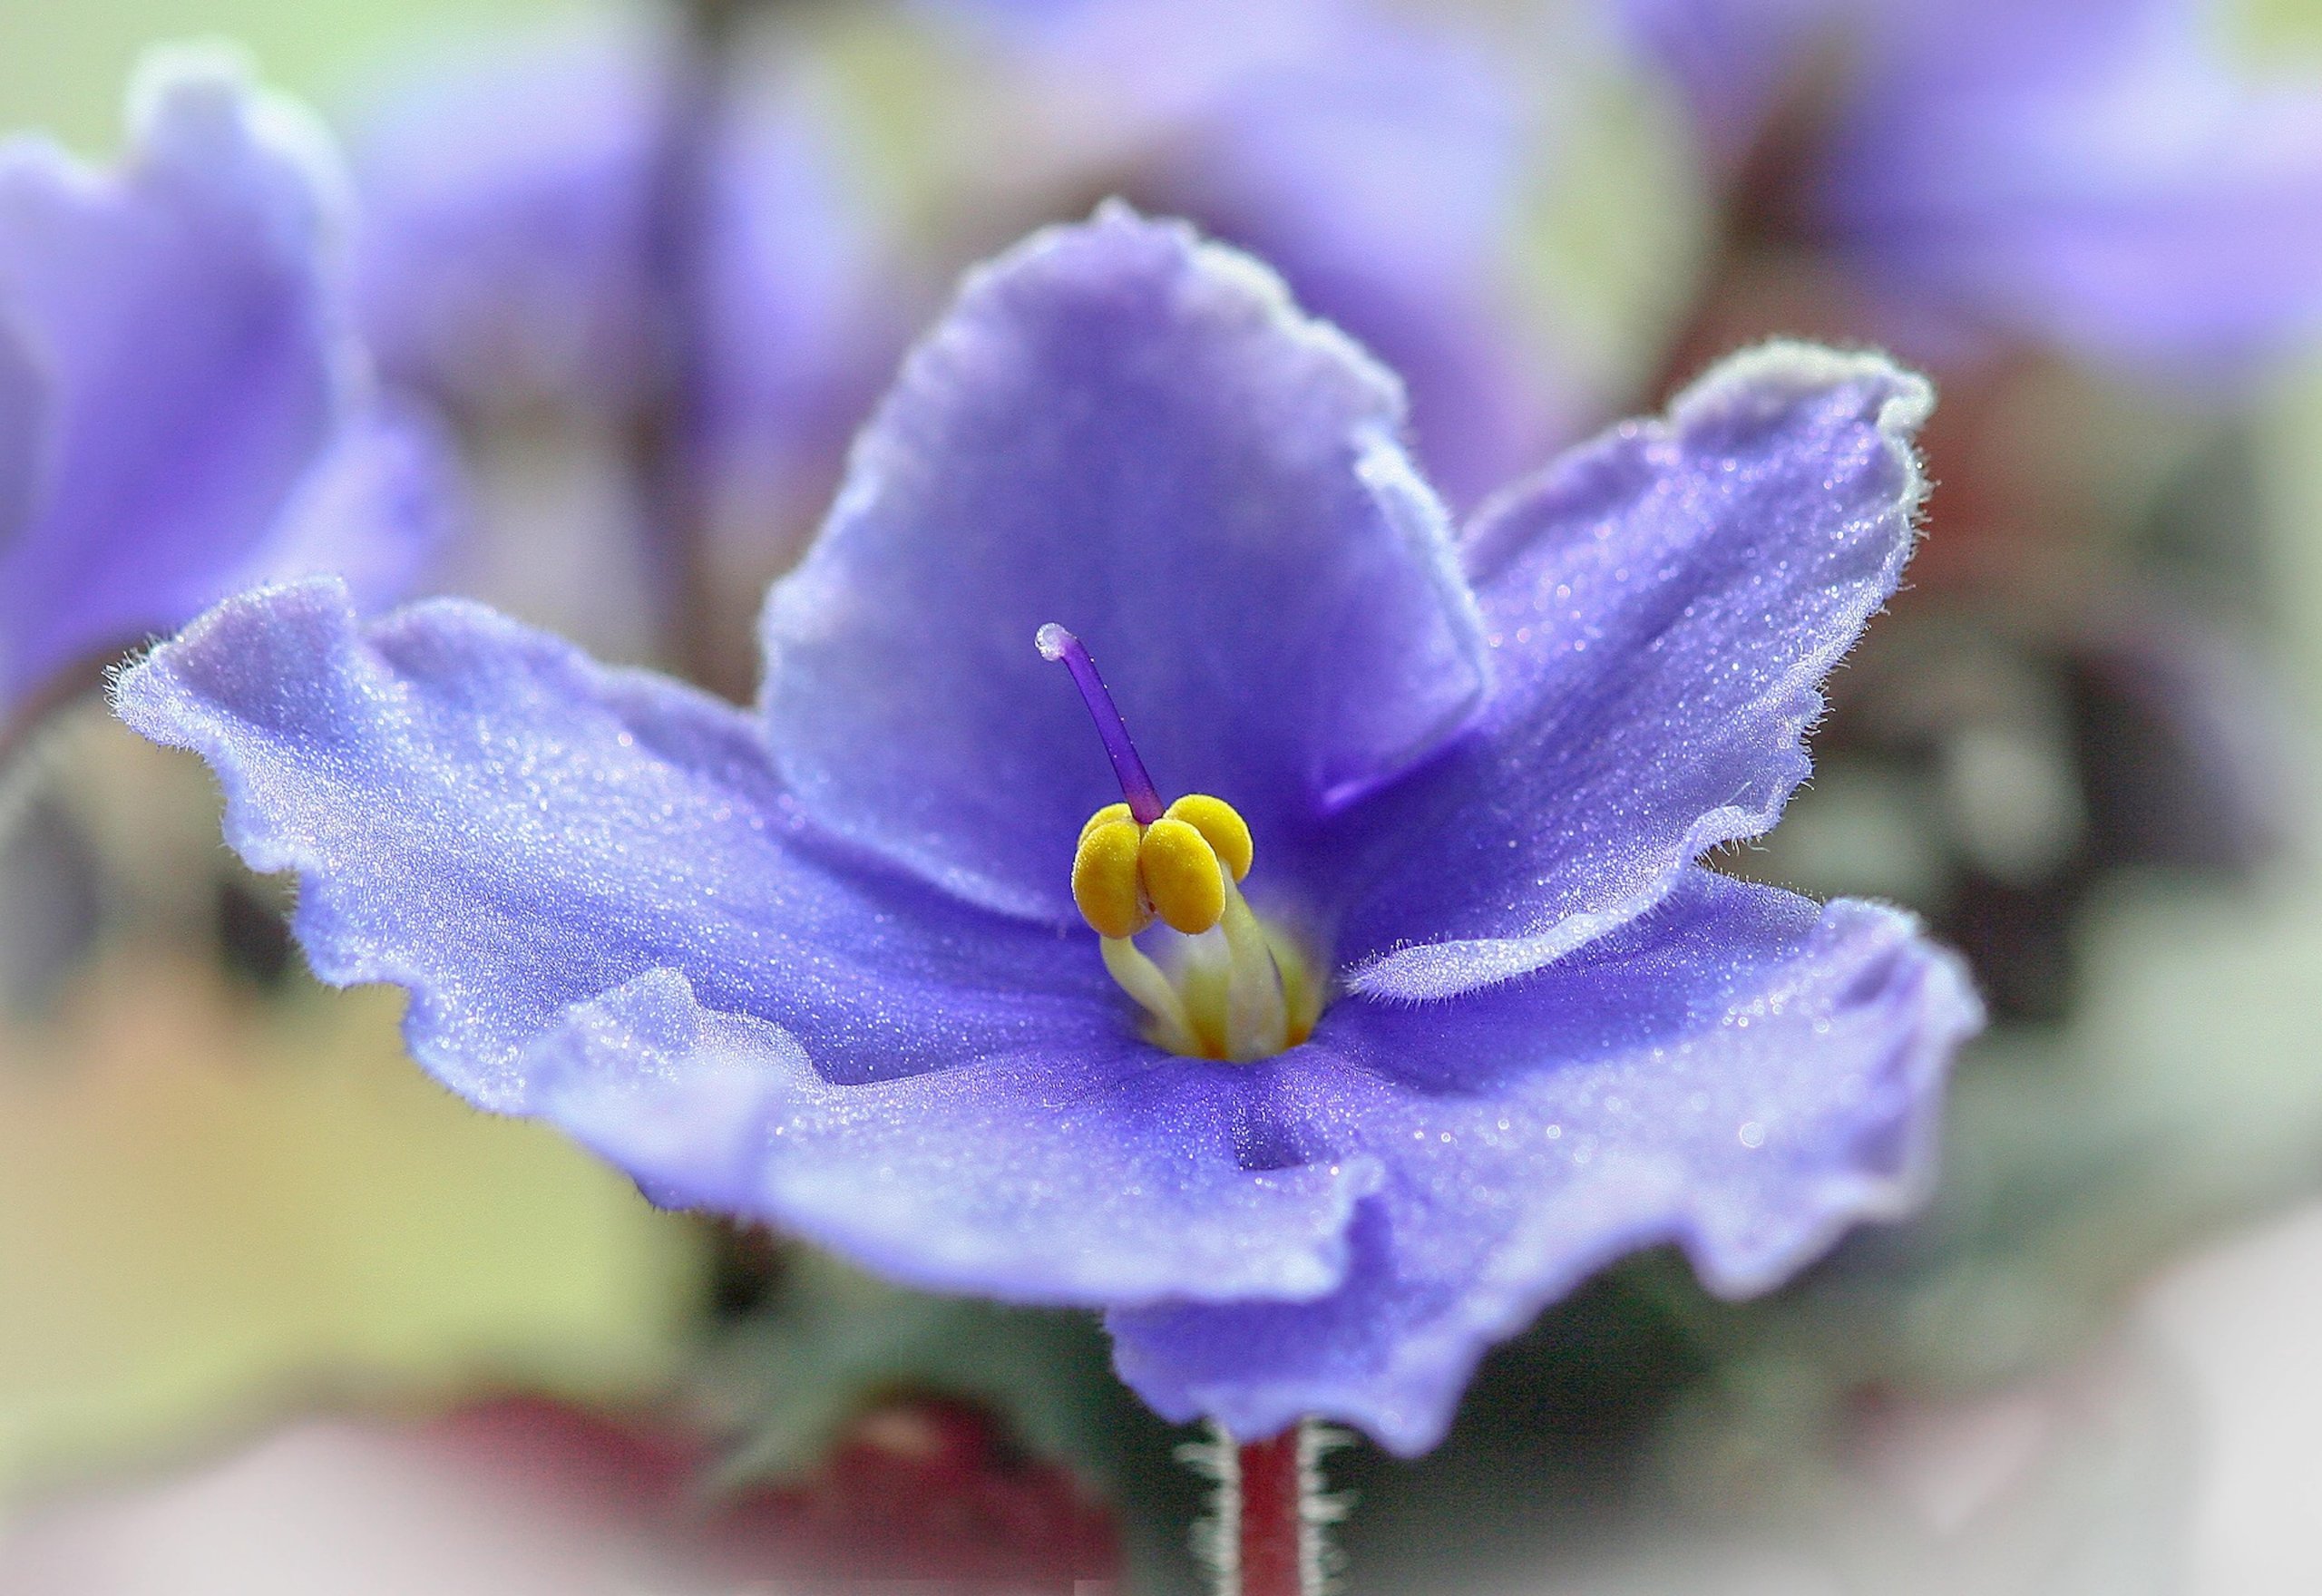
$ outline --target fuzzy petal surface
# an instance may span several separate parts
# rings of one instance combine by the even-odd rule
[[[307,569],[409,574],[441,522],[437,491],[392,493],[337,530],[291,513],[303,497],[333,491],[314,482],[374,445],[395,453],[398,482],[438,472],[432,434],[365,414],[359,368],[330,263],[339,183],[320,134],[291,108],[250,92],[233,62],[202,52],[170,52],[148,58],[132,94],[131,155],[118,173],[91,174],[47,142],[21,139],[0,150],[0,318],[11,353],[0,361],[0,422],[16,434],[0,451],[9,534],[0,538],[0,703],[25,696],[50,673],[174,628],[243,582]]]
[[[832,519],[803,565],[774,588],[765,617],[766,726],[779,765],[807,813],[969,899],[1014,913],[1075,924],[1066,871],[1081,822],[1118,793],[1071,685],[1030,646],[1037,627],[1054,619],[1080,634],[1103,667],[1150,769],[1166,790],[1227,794],[1261,836],[1294,833],[1423,758],[1470,716],[1484,688],[1481,625],[1457,566],[1442,511],[1397,442],[1403,414],[1397,383],[1334,330],[1300,316],[1271,273],[1246,258],[1110,205],[1088,224],[1043,232],[974,276],[860,442]]]
[[[1443,760],[1348,816],[1342,876],[1351,888],[1335,949],[1354,989],[1384,997],[1437,998],[1537,968],[1653,906],[1709,848],[1765,832],[1810,766],[1802,739],[1823,707],[1820,684],[1894,589],[1913,543],[1923,482],[1910,440],[1933,403],[1926,382],[1877,356],[1776,344],[1728,359],[1678,398],[1665,420],[1627,423],[1488,506],[1465,544],[1493,651],[1493,690],[1481,724]]]
[[[1243,1169],[1234,1148],[1243,1085],[1215,1063],[1156,1056],[1098,1003],[1080,1036],[1056,1027],[1010,1050],[902,1078],[843,1085],[825,1079],[799,1036],[759,1018],[704,1008],[675,971],[660,969],[577,1011],[528,1050],[527,1063],[545,1116],[636,1176],[656,1200],[770,1220],[908,1283],[1033,1302],[1101,1305],[1190,1292],[1206,1299],[1302,1299],[1322,1295],[1343,1279],[1353,1205],[1380,1182],[1377,1164],[1360,1156],[1337,1164]]]
[[[1342,1159],[1365,1152],[1385,1166],[1386,1184],[1357,1214],[1352,1271],[1338,1293],[1306,1305],[1171,1305],[1108,1314],[1122,1376],[1166,1417],[1215,1416],[1237,1435],[1263,1435],[1310,1415],[1351,1421],[1394,1450],[1415,1455],[1439,1441],[1480,1353],[1615,1256],[1659,1242],[1679,1243],[1712,1289],[1737,1296],[1765,1289],[1819,1253],[1849,1222],[1898,1212],[1922,1182],[1946,1059],[1981,1016],[1960,964],[1919,939],[1908,916],[1855,901],[1820,904],[1696,870],[1651,914],[1532,977],[1441,1003],[1414,1005],[1348,998],[1329,1011],[1312,1044],[1272,1062],[1293,1137]]]
[[[227,838],[255,869],[298,873],[297,934],[317,974],[335,984],[389,980],[411,993],[405,1034],[415,1058],[479,1107],[550,1118],[628,1169],[660,1202],[707,1205],[791,1226],[914,1283],[1008,1298],[1097,1303],[1165,1296],[1311,1298],[1338,1283],[1352,1202],[1377,1181],[1372,1166],[1250,1168],[1237,1143],[1241,1082],[1231,1069],[1161,1056],[1135,1038],[1087,939],[975,909],[907,877],[842,858],[810,833],[770,768],[754,717],[660,677],[600,667],[569,646],[464,601],[436,601],[360,624],[338,583],[321,581],[236,597],[123,676],[117,709],[143,735],[202,754],[225,786]]]

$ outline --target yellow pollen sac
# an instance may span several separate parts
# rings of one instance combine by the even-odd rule
[[[1163,818],[1185,822],[1201,833],[1219,861],[1237,882],[1247,878],[1254,860],[1254,844],[1248,825],[1230,803],[1214,796],[1197,793],[1182,796],[1170,803]],[[1117,805],[1123,813],[1127,813],[1126,805]]]
[[[1143,834],[1123,805],[1114,805],[1123,813],[1116,818],[1102,811],[1085,827],[1074,858],[1071,881],[1074,899],[1088,923],[1103,937],[1118,939],[1133,937],[1152,924],[1153,910],[1141,889],[1139,866]]]
[[[1077,846],[1086,844],[1090,834],[1103,825],[1116,822],[1133,822],[1133,813],[1128,803],[1117,802],[1106,805],[1096,811],[1083,825]]]
[[[1072,889],[1078,910],[1099,936],[1105,968],[1146,1015],[1146,1039],[1177,1055],[1238,1064],[1269,1058],[1305,1041],[1312,1035],[1326,995],[1295,939],[1258,920],[1236,883],[1253,866],[1250,829],[1231,805],[1211,795],[1180,797],[1148,826],[1123,802],[1096,811],[1081,830],[1072,869]],[[1157,959],[1133,940],[1159,921],[1186,939],[1165,939]]]
[[[1225,910],[1225,884],[1219,860],[1205,835],[1186,821],[1163,817],[1146,831],[1138,854],[1139,870],[1147,900],[1163,920],[1174,929],[1191,936],[1205,931],[1218,923]]]

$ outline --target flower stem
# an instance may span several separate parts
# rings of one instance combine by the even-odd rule
[[[1306,1485],[1300,1425],[1269,1439],[1241,1445],[1237,1454],[1240,1516],[1236,1534],[1239,1587],[1235,1596],[1312,1596],[1315,1587],[1306,1580],[1304,1547],[1308,1526],[1302,1508]]]
[[[1215,1596],[1323,1596],[1337,1589],[1341,1561],[1326,1533],[1348,1511],[1346,1497],[1323,1494],[1320,1458],[1348,1439],[1343,1434],[1306,1421],[1273,1437],[1241,1445],[1218,1427],[1215,1443],[1181,1447],[1180,1457],[1216,1484],[1213,1514],[1195,1524],[1193,1549],[1215,1579]]]
[[[676,0],[680,23],[668,74],[646,221],[645,269],[649,316],[660,346],[656,395],[639,420],[632,445],[660,585],[659,626],[668,662],[697,684],[735,691],[722,652],[709,547],[709,501],[699,428],[709,351],[704,258],[732,50],[750,0]]]

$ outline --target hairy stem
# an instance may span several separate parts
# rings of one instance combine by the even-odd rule
[[[1195,1550],[1214,1575],[1216,1596],[1323,1596],[1336,1589],[1341,1560],[1326,1532],[1347,1513],[1347,1499],[1322,1492],[1321,1456],[1347,1440],[1343,1434],[1307,1422],[1264,1440],[1238,1445],[1220,1428],[1213,1444],[1183,1447],[1181,1456],[1217,1484],[1212,1516],[1195,1527]]]
[[[1269,1439],[1243,1445],[1237,1450],[1240,1518],[1236,1530],[1238,1578],[1237,1596],[1312,1596],[1314,1588],[1305,1577],[1303,1545],[1308,1527],[1302,1509],[1304,1491],[1301,1453],[1302,1426]]]

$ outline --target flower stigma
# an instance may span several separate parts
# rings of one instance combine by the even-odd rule
[[[1091,814],[1076,844],[1070,881],[1076,905],[1098,937],[1106,969],[1147,1017],[1145,1036],[1156,1045],[1181,1055],[1235,1062],[1262,1060],[1306,1041],[1319,1017],[1323,991],[1297,941],[1254,914],[1239,888],[1254,863],[1254,839],[1241,814],[1221,797],[1185,793],[1165,805],[1088,650],[1074,634],[1050,622],[1039,629],[1035,641],[1043,658],[1067,665],[1091,715],[1125,796]],[[1166,935],[1158,960],[1135,941],[1158,923]]]

